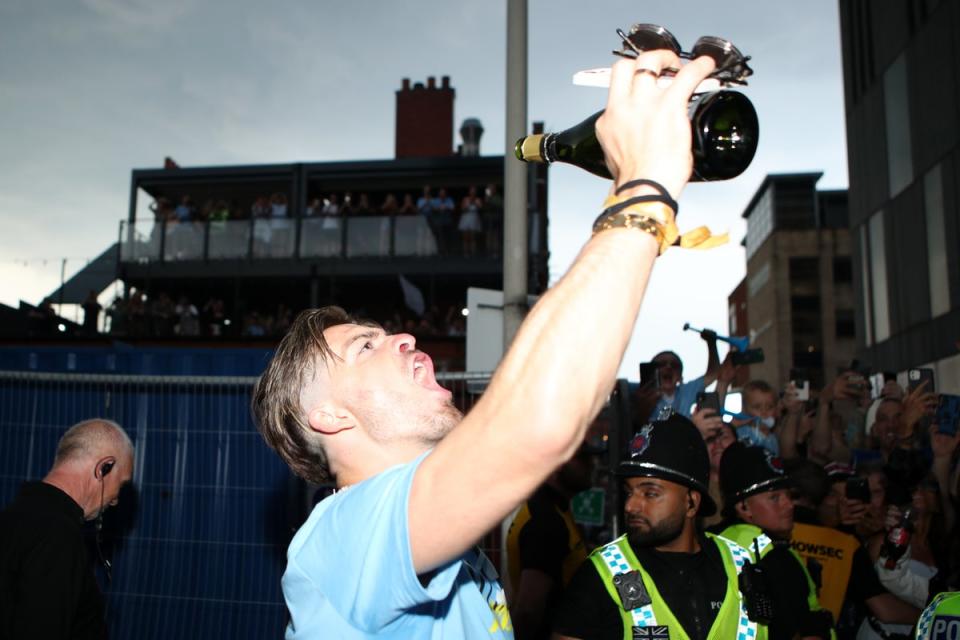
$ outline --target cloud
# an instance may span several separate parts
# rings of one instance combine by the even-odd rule
[[[165,0],[161,2],[150,0],[82,0],[84,5],[105,20],[106,26],[122,31],[133,29],[134,30],[158,31],[170,27],[194,9],[194,0]]]

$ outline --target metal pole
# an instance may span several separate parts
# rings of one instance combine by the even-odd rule
[[[504,340],[504,351],[510,345],[525,315],[527,308],[528,257],[527,166],[510,157],[514,143],[527,132],[527,0],[507,0],[506,127],[504,181],[504,237],[503,272],[504,302],[503,306]]]
[[[61,262],[60,279],[60,285],[58,307],[58,315],[63,317],[64,292],[65,280],[65,270],[67,258],[63,258]]]
[[[506,132],[504,166],[503,265],[503,338],[504,352],[509,347],[525,315],[527,308],[528,253],[527,174],[526,165],[510,157],[514,142],[526,133],[527,113],[527,0],[507,0],[506,110],[505,127]],[[509,526],[512,519],[511,515],[501,523],[500,576],[509,576],[506,549]],[[515,589],[517,585],[508,585],[507,589]]]

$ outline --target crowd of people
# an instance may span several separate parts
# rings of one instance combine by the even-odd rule
[[[119,337],[148,338],[221,338],[225,337],[278,338],[286,334],[295,314],[294,309],[281,302],[272,307],[253,308],[239,314],[233,313],[220,297],[208,297],[202,305],[195,304],[187,295],[172,296],[165,291],[149,297],[143,292],[134,290],[126,299],[118,295],[106,310],[108,335]],[[407,309],[394,309],[391,313],[369,314],[391,332],[406,332],[427,337],[463,337],[466,333],[466,320],[462,313],[462,305],[432,305],[419,314]],[[101,308],[94,298],[85,303],[84,329],[87,335],[97,335],[96,320]]]
[[[704,375],[684,381],[682,360],[671,350],[654,356],[655,375],[631,389],[632,438],[619,466],[601,477],[620,484],[624,500],[618,505],[628,536],[610,543],[606,529],[581,529],[573,520],[570,501],[589,486],[603,460],[588,434],[577,454],[548,478],[519,510],[510,527],[508,553],[513,626],[517,638],[628,638],[639,608],[660,622],[679,624],[692,637],[738,637],[731,621],[728,635],[708,636],[700,605],[724,609],[724,545],[728,540],[753,553],[767,614],[761,616],[769,638],[856,638],[860,640],[910,638],[924,606],[940,592],[960,589],[960,527],[956,518],[960,497],[960,454],[957,416],[937,418],[938,395],[928,390],[929,380],[904,389],[891,379],[873,395],[862,371],[846,371],[805,399],[793,380],[780,392],[763,380],[752,380],[741,389],[742,410],[724,411],[724,395],[740,371],[729,355],[721,364],[716,353],[716,334],[705,332],[709,364]],[[639,607],[627,606],[618,578],[631,570],[640,571],[645,590],[657,589]],[[667,498],[687,493],[689,502]],[[705,392],[715,379],[716,391]]]
[[[433,362],[410,333],[394,333],[333,306],[299,313],[252,390],[252,414],[262,438],[298,476],[314,484],[334,484],[337,491],[317,504],[290,542],[281,584],[289,615],[285,638],[635,638],[727,639],[866,638],[956,637],[960,604],[956,550],[957,422],[934,418],[930,381],[901,390],[889,383],[868,406],[861,372],[846,371],[806,401],[795,384],[781,394],[765,381],[746,385],[741,410],[725,421],[723,399],[702,395],[715,378],[721,396],[737,373],[732,358],[718,362],[715,334],[703,334],[710,353],[706,375],[684,382],[682,360],[670,350],[653,358],[655,374],[632,394],[635,431],[611,472],[624,498],[616,508],[627,532],[589,552],[570,517],[570,497],[587,484],[596,450],[590,427],[608,398],[636,321],[655,259],[676,240],[676,200],[692,173],[691,130],[686,109],[696,87],[729,58],[726,51],[699,56],[685,63],[670,49],[634,50],[635,58],[618,60],[611,68],[607,106],[594,126],[613,184],[588,240],[565,276],[530,309],[479,401],[464,416],[435,377]],[[95,589],[64,589],[47,568],[59,559],[35,553],[38,540],[76,544],[77,532],[50,523],[96,518],[132,476],[134,449],[111,424],[75,427],[73,444],[62,440],[53,468],[40,487],[27,486],[0,521],[4,587],[0,622],[24,637],[70,605],[71,611],[56,618],[66,637],[102,637],[68,631],[103,626]],[[476,541],[516,512],[516,541],[509,595]],[[53,594],[56,585],[59,607],[37,605]]]
[[[473,256],[481,254],[496,256],[500,253],[503,212],[503,202],[496,185],[491,183],[484,188],[470,186],[464,190],[441,187],[435,190],[429,185],[424,186],[420,194],[387,192],[372,196],[366,192],[354,193],[347,191],[310,196],[302,215],[305,220],[322,219],[320,231],[331,235],[338,242],[343,219],[352,217],[419,216],[425,223],[422,237],[415,239],[422,255],[435,253]],[[254,227],[254,241],[268,247],[259,253],[270,254],[269,248],[275,235],[289,229],[289,218],[299,217],[284,192],[255,197],[249,207],[245,209],[237,200],[207,198],[200,207],[196,205],[190,195],[183,195],[177,203],[166,197],[159,197],[149,206],[154,218],[153,234],[167,229],[168,242],[176,245],[166,252],[173,257],[193,256],[199,250],[190,243],[196,225],[209,222],[212,230],[224,229],[228,221],[252,220]],[[324,233],[318,233],[318,243],[324,240]]]

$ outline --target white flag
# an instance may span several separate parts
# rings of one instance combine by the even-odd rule
[[[398,275],[399,282],[403,293],[405,305],[419,316],[422,316],[425,311],[425,301],[422,293],[420,289],[402,275]]]

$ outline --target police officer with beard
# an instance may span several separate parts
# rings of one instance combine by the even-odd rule
[[[692,640],[768,637],[766,627],[748,616],[749,601],[740,591],[738,578],[750,553],[735,543],[718,536],[697,532],[696,517],[714,514],[716,507],[708,492],[709,464],[707,449],[697,428],[687,419],[674,414],[666,420],[648,423],[635,435],[617,471],[625,495],[624,512],[627,534],[592,552],[573,577],[554,618],[554,638],[607,639],[650,638]]]

